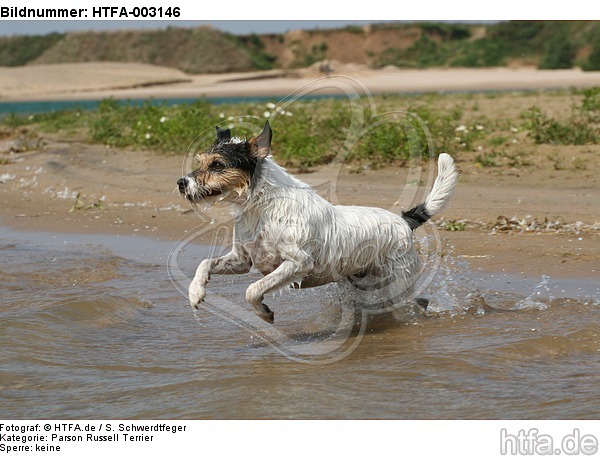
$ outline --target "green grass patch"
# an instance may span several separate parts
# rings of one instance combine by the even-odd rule
[[[496,136],[491,138],[490,137],[489,144],[492,146],[499,146],[503,145],[508,142],[508,139],[504,136]]]
[[[425,94],[417,96],[381,95],[374,98],[378,114],[371,112],[371,100],[357,99],[352,104],[340,99],[300,100],[282,108],[266,102],[222,105],[213,105],[204,100],[173,106],[148,102],[144,104],[122,103],[109,99],[102,101],[95,111],[76,109],[24,116],[10,115],[0,120],[0,130],[11,136],[55,134],[64,136],[74,134],[91,142],[122,148],[133,148],[183,154],[197,136],[216,125],[232,128],[233,135],[247,136],[252,133],[242,127],[246,121],[259,127],[269,117],[274,131],[273,149],[277,159],[282,164],[303,169],[325,164],[338,157],[361,164],[381,164],[406,161],[445,152],[474,161],[481,167],[524,166],[531,164],[522,155],[523,146],[534,144],[563,144],[576,145],[597,143],[600,111],[600,88],[562,93],[567,105],[577,100],[570,111],[557,118],[551,117],[534,105],[522,113],[520,124],[513,114],[488,118],[477,110],[468,108],[486,100],[490,94]],[[583,168],[581,163],[573,163],[575,169]],[[510,95],[494,94],[498,98]],[[357,109],[361,104],[365,111]]]
[[[446,231],[456,232],[457,231],[464,231],[466,228],[466,223],[459,221],[453,220],[449,220],[444,223],[444,227]]]
[[[547,144],[580,145],[598,143],[598,128],[582,115],[574,115],[566,120],[559,120],[549,117],[539,108],[535,106],[521,113],[525,121],[524,127],[529,130],[536,144]]]
[[[491,152],[487,152],[477,155],[475,159],[476,164],[483,167],[495,167],[499,166],[497,160],[498,154],[493,151]]]

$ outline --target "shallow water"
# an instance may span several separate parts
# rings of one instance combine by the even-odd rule
[[[76,109],[81,110],[96,110],[102,100],[84,100],[17,101],[4,101],[0,102],[0,118],[7,115],[12,114],[22,115],[29,114],[39,114],[64,110]],[[165,105],[170,106],[174,105],[189,104],[202,100],[214,105],[250,103],[265,103],[284,98],[280,96],[236,96],[234,97],[212,97],[158,98],[154,97],[137,99],[116,99],[117,103],[125,105],[136,106],[149,104],[152,105]],[[341,98],[343,95],[335,94],[316,94],[311,96],[306,96],[305,99],[312,100],[318,100],[328,98]]]
[[[187,306],[176,279],[193,273],[198,261],[209,253],[207,247],[191,244],[180,250],[177,265],[168,257],[174,243],[131,237],[28,233],[0,229],[0,346],[0,418],[26,419],[333,418],[555,419],[600,418],[600,288],[592,278],[565,281],[547,277],[527,278],[473,271],[455,257],[446,257],[424,295],[431,300],[428,313],[408,311],[401,320],[385,317],[343,323],[348,316],[346,303],[333,286],[309,290],[293,290],[267,299],[277,321],[273,328],[255,318],[242,297],[251,277],[214,277],[207,306],[195,313]]]

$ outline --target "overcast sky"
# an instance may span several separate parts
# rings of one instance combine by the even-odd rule
[[[125,21],[13,21],[1,21],[0,28],[0,35],[16,35],[47,34],[53,32],[102,30],[135,29],[163,29],[168,26],[185,27],[197,27],[203,25],[210,25],[221,30],[236,34],[265,33],[279,33],[297,29],[332,28],[342,27],[348,25],[360,25],[374,23],[374,21],[346,20],[315,20],[297,21],[291,20],[243,21]]]

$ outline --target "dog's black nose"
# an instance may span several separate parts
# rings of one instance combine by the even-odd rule
[[[177,185],[180,192],[181,193],[185,193],[186,189],[186,179],[184,178],[182,178],[177,181]]]

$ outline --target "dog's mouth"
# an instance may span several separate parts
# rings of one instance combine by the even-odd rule
[[[218,185],[214,185],[200,186],[194,181],[188,178],[183,178],[178,181],[178,188],[180,195],[186,199],[190,204],[200,204],[205,203],[212,204],[222,202],[236,202],[244,193],[244,189],[231,188]]]
[[[200,192],[200,193],[199,197],[202,199],[206,199],[223,195],[225,193],[221,190],[223,189],[216,188],[214,189],[206,189]]]
[[[193,204],[204,203],[212,203],[224,201],[230,199],[231,192],[227,190],[217,189],[204,189],[195,193],[183,193],[182,196],[184,196],[188,202]]]
[[[189,202],[194,203],[204,200],[213,199],[211,198],[218,197],[224,195],[223,191],[219,189],[212,190],[207,190],[196,192],[192,194],[183,192],[182,194]]]

